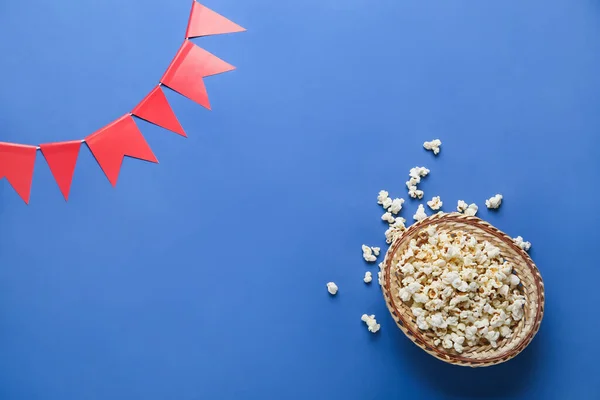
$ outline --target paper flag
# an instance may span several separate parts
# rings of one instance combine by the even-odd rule
[[[77,160],[81,145],[81,141],[69,141],[67,142],[62,142],[43,144],[40,145],[41,152],[45,158],[54,177],[65,199],[68,200],[71,185]]]
[[[169,104],[167,99],[163,91],[159,85],[150,92],[132,112],[132,114],[149,122],[186,137],[186,134]]]
[[[134,121],[131,115],[125,115],[107,126],[92,134],[85,139],[86,143],[112,185],[116,186],[117,181],[124,156],[132,157],[151,162],[157,163],[158,161]]]
[[[198,37],[212,35],[240,32],[246,31],[244,28],[236,24],[219,14],[204,6],[196,1],[194,0],[186,33],[186,38]]]
[[[24,145],[8,143],[0,143],[0,179],[6,178],[12,187],[27,204],[29,203],[32,181],[37,150],[35,146]]]
[[[162,78],[161,83],[210,110],[210,105],[207,92],[202,78],[232,70],[236,68],[197,46],[188,40],[185,40],[174,59]]]

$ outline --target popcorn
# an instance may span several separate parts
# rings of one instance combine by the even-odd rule
[[[424,167],[415,167],[410,170],[409,175],[412,178],[419,178],[426,177],[430,172],[430,170]]]
[[[409,186],[409,191],[408,193],[411,198],[420,199],[422,199],[424,195],[424,193],[422,190],[418,190],[416,186],[411,186],[410,188]]]
[[[464,212],[465,215],[470,216],[474,216],[476,215],[478,210],[478,206],[474,203],[471,203]]]
[[[395,219],[390,212],[387,212],[383,214],[381,218],[382,220],[389,223],[389,224],[393,224],[395,221]]]
[[[400,236],[404,230],[406,230],[405,224],[406,220],[401,217],[396,217],[394,223],[390,225],[390,227],[385,231],[386,243],[390,244]]]
[[[418,221],[425,219],[427,216],[425,212],[424,207],[422,204],[420,204],[416,212],[413,216],[414,219]]]
[[[375,262],[379,253],[379,248],[372,248],[363,244],[362,246],[363,256],[364,260],[368,262]],[[374,253],[374,249],[377,249],[377,254],[372,254]]]
[[[408,193],[411,198],[415,198],[422,199],[424,195],[423,190],[418,190],[417,185],[421,180],[421,178],[426,176],[429,174],[430,170],[424,167],[413,167],[409,172],[410,179],[406,183],[408,189]]]
[[[423,146],[426,150],[433,151],[434,155],[438,155],[440,151],[440,147],[442,143],[439,139],[434,139],[434,140],[427,142],[427,141],[423,143]]]
[[[375,315],[371,315],[363,314],[361,318],[361,321],[365,322],[368,328],[369,332],[375,333],[379,331],[380,329],[380,324],[377,324],[377,322],[375,318]]]
[[[383,199],[382,203],[382,207],[387,210],[387,209],[391,207],[393,200],[391,198],[387,197],[388,198]]]
[[[428,206],[433,210],[438,210],[442,207],[443,203],[440,198],[440,196],[435,196],[431,200],[427,202]]]
[[[503,257],[499,248],[486,240],[479,240],[467,232],[450,232],[439,230],[437,225],[430,225],[419,234],[419,239],[411,240],[391,273],[401,276],[401,286],[398,291],[399,298],[410,308],[419,329],[428,332],[432,337],[434,345],[459,353],[465,352],[465,347],[486,344],[496,347],[501,339],[512,337],[514,327],[524,318],[526,299],[521,289],[520,279],[514,272],[513,264]]]
[[[468,204],[462,200],[459,200],[457,206],[457,211],[462,213],[466,211],[468,207]]]
[[[377,200],[378,204],[382,205],[386,198],[387,199],[389,197],[389,193],[387,191],[383,190],[381,190],[378,194]]]
[[[336,294],[338,291],[338,286],[333,282],[328,282],[326,286],[328,291],[331,295],[336,295]]]
[[[500,194],[496,194],[496,195],[485,201],[486,207],[489,209],[495,209],[499,208],[502,202],[503,196]]]
[[[363,281],[368,284],[369,283],[372,281],[372,273],[369,271],[368,270],[365,274]]]
[[[390,207],[389,208],[389,212],[390,212],[395,215],[397,215],[400,211],[402,208],[403,203],[404,205],[405,200],[401,198],[395,198],[392,202]]]
[[[531,243],[527,241],[523,241],[525,240],[520,236],[515,237],[517,238],[513,238],[513,240],[517,246],[528,252],[531,247]]]
[[[373,253],[375,256],[379,256],[381,249],[378,247],[371,247],[371,249]]]

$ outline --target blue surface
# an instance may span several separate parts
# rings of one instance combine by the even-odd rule
[[[126,159],[116,189],[112,188],[87,149],[80,154],[69,203],[65,203],[42,156],[37,158],[30,206],[26,206],[5,181],[0,183],[0,400],[238,399],[440,399],[445,398],[600,399],[598,332],[598,229],[600,102],[600,6],[597,1],[569,0],[502,2],[391,0],[351,0],[255,1],[206,0],[205,4],[249,29],[247,33],[200,39],[198,43],[239,69],[206,80],[214,112],[210,112],[172,92],[167,94],[190,138],[186,139],[140,121],[140,126],[161,165]],[[433,172],[422,185],[427,197],[439,194],[449,210],[461,199],[480,204],[497,192],[506,196],[500,212],[479,214],[513,236],[520,235],[533,242],[531,254],[544,276],[547,291],[546,316],[539,334],[524,354],[504,365],[475,371],[442,364],[415,347],[392,323],[377,285],[363,285],[364,266],[359,248],[362,243],[382,245],[384,228],[375,199],[380,188],[406,198],[404,184],[410,167],[426,164]],[[189,0],[129,2],[120,0],[0,1],[0,73],[0,141],[34,143],[82,138],[131,109],[156,83],[182,41],[190,6]],[[378,335],[368,333],[359,315],[374,312],[383,326]],[[421,149],[422,141],[440,137],[444,144],[438,159]],[[324,285],[332,279],[340,286],[339,296],[330,299]],[[403,215],[410,219],[418,203],[408,202]]]

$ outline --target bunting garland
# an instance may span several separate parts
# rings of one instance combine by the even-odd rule
[[[210,105],[203,78],[235,69],[236,68],[191,42],[191,38],[246,31],[245,29],[199,3],[193,0],[184,42],[156,87],[130,112],[81,140],[50,143],[33,146],[0,142],[0,179],[5,178],[27,205],[30,198],[31,187],[37,150],[41,151],[64,198],[68,201],[73,176],[82,143],[86,144],[111,184],[116,186],[123,159],[126,156],[155,163],[159,162],[134,121],[134,116],[182,136],[188,137],[169,103],[161,86],[167,87],[208,109]]]

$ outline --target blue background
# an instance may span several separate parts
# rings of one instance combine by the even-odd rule
[[[140,126],[161,164],[125,159],[116,190],[112,188],[86,147],[79,156],[69,203],[64,201],[43,158],[38,153],[30,206],[26,206],[5,180],[0,185],[0,400],[164,399],[292,399],[493,398],[600,399],[598,332],[598,228],[600,100],[600,2],[589,0],[516,1],[324,0],[206,0],[204,4],[249,29],[247,33],[205,38],[195,41],[239,69],[206,80],[214,112],[209,111],[170,91],[167,96],[189,136],[188,140],[140,121]],[[447,210],[453,210],[458,199],[479,203],[480,215],[513,236],[520,235],[533,242],[532,255],[546,280],[546,315],[539,335],[519,358],[497,367],[473,370],[445,365],[416,348],[393,324],[376,283],[366,287],[362,280],[365,271],[378,269],[362,262],[360,244],[385,245],[376,194],[383,188],[403,198],[409,168],[425,164],[432,172],[422,185],[427,198],[440,194]],[[0,140],[32,144],[82,138],[128,111],[155,85],[182,41],[190,8],[189,0],[129,2],[118,0],[5,1],[0,2]],[[360,319],[362,313],[376,314],[383,327],[378,335],[369,334]],[[501,192],[506,199],[498,213],[485,211],[484,199]],[[443,151],[437,159],[421,148],[423,140],[442,139]],[[339,295],[331,299],[324,286],[331,279],[339,284]],[[410,219],[418,204],[410,200],[402,213]]]

